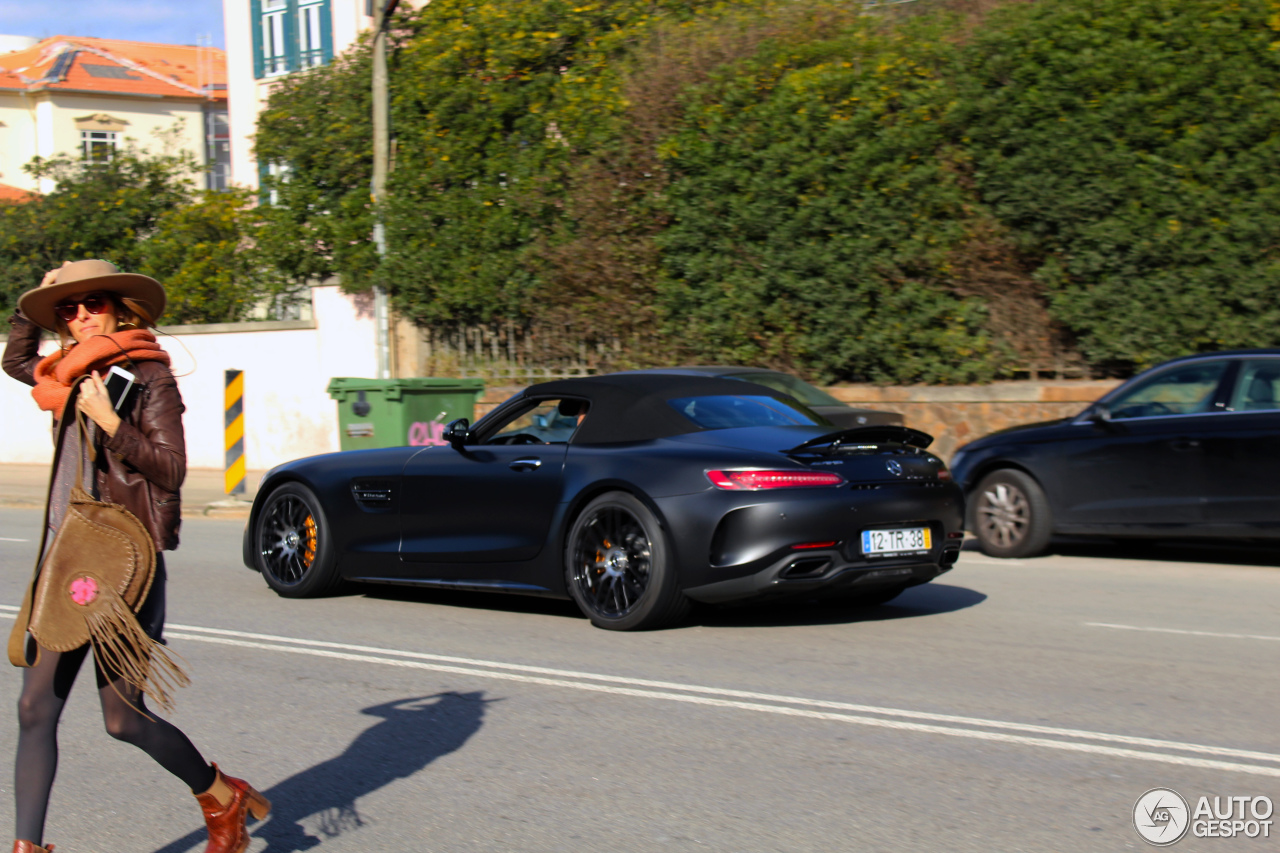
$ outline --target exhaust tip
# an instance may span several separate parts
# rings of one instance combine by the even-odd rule
[[[810,557],[793,560],[780,573],[779,577],[786,579],[802,579],[813,578],[823,575],[833,562],[828,558],[822,557]]]

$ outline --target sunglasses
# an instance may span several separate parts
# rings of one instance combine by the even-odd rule
[[[83,305],[89,314],[98,315],[114,307],[112,301],[107,295],[99,293],[84,296],[77,299],[60,303],[54,307],[54,311],[62,320],[69,322],[75,319],[79,312],[79,306]]]

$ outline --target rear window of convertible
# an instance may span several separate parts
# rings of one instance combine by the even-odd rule
[[[702,396],[671,399],[667,403],[700,428],[708,430],[764,426],[829,425],[826,419],[796,403],[792,403],[768,396],[726,395],[722,396]]]

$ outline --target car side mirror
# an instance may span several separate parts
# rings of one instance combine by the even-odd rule
[[[1091,409],[1087,417],[1088,420],[1096,425],[1101,426],[1109,425],[1112,421],[1112,415],[1108,406],[1101,403],[1096,403]]]
[[[460,418],[448,423],[442,435],[443,439],[456,449],[460,448],[468,442],[471,438],[470,424],[468,418]]]

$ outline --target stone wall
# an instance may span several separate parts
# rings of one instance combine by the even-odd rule
[[[485,390],[477,402],[474,421],[478,419],[527,386],[519,385],[491,385],[486,383]]]
[[[1024,381],[1020,382],[999,382],[981,386],[922,386],[890,387],[851,385],[828,387],[827,391],[841,401],[853,406],[901,412],[907,425],[928,433],[936,439],[930,449],[947,460],[959,446],[989,433],[1012,426],[1073,416],[1117,385],[1119,381]]]
[[[947,459],[961,445],[991,432],[1011,426],[1073,416],[1117,385],[1116,381],[1068,381],[1001,382],[978,386],[924,386],[886,387],[867,385],[846,385],[829,387],[825,389],[838,399],[853,406],[901,412],[907,425],[933,435],[935,440],[930,449]],[[488,386],[475,411],[478,418],[518,391],[521,386]]]

